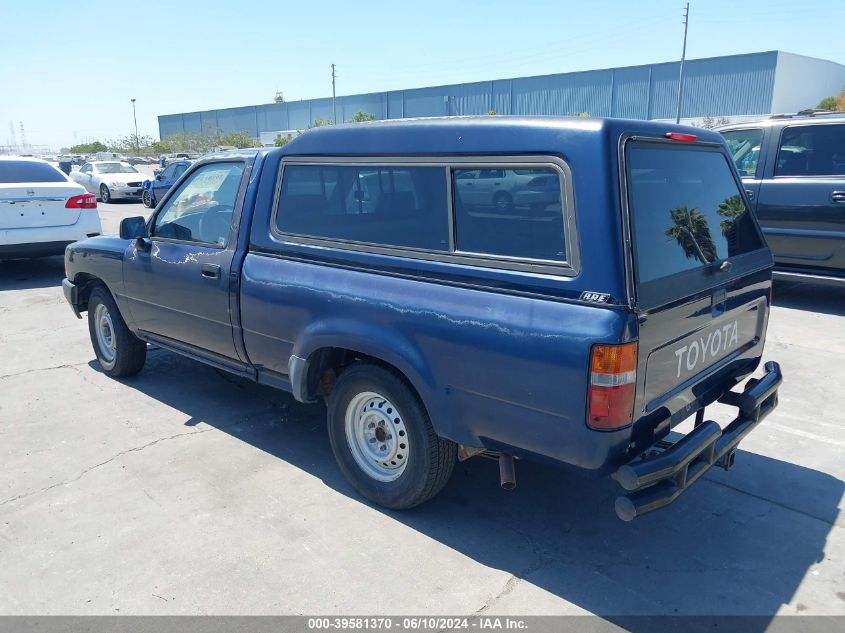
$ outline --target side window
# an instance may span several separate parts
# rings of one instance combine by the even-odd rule
[[[169,198],[156,217],[152,236],[222,246],[226,245],[242,173],[245,165],[241,162],[228,162],[226,163],[212,163],[201,167],[188,176],[173,196]]]
[[[304,165],[286,165],[283,172],[281,193],[276,216],[276,226],[279,232],[315,237],[382,245],[445,251],[449,249],[448,206],[445,171],[442,167]]]
[[[739,174],[743,177],[756,177],[760,153],[763,130],[756,127],[756,129],[747,129],[722,132]]]
[[[783,128],[781,136],[774,176],[838,176],[845,175],[845,125],[803,125]]]
[[[86,163],[80,168],[80,172],[85,173],[91,173],[92,169],[92,167],[90,163]]]
[[[161,171],[161,176],[162,180],[168,180],[172,178],[175,169],[174,165],[167,166],[162,173]]]
[[[502,178],[502,186],[479,194],[465,189],[459,185],[466,173],[479,170],[453,169],[453,178],[456,242],[456,249],[463,252],[553,261],[566,262],[565,233],[563,215],[561,176],[558,171],[550,168],[534,168],[530,169],[509,170],[482,169],[479,178]]]
[[[173,175],[171,176],[174,180],[180,178],[182,174],[186,171],[187,165],[184,164],[174,165]]]

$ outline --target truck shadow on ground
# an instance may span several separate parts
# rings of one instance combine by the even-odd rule
[[[773,302],[774,306],[840,316],[845,316],[845,287],[835,287],[806,283],[775,281],[773,288]]]
[[[0,261],[0,291],[44,288],[60,286],[65,275],[64,270],[64,260],[62,255],[56,256],[32,259]]]
[[[770,618],[785,604],[787,612],[813,613],[792,600],[797,588],[814,565],[824,560],[826,538],[835,525],[843,526],[838,507],[845,485],[832,475],[740,450],[733,472],[711,472],[670,507],[626,524],[616,518],[612,504],[620,488],[612,481],[583,479],[550,466],[518,462],[516,491],[506,492],[499,488],[497,463],[478,457],[458,466],[446,489],[433,501],[407,512],[391,512],[367,503],[347,483],[334,463],[325,428],[325,409],[320,405],[301,405],[286,394],[236,378],[162,350],[150,352],[145,371],[125,384],[190,416],[187,425],[207,424],[320,478],[325,485],[483,564],[512,574],[511,581],[491,593],[480,611],[508,612],[508,596],[519,583],[529,583],[628,629],[654,630],[648,618],[630,621],[624,615],[755,615],[763,617],[745,622],[743,631],[765,630]],[[536,607],[540,613],[563,608],[551,600]],[[273,493],[290,495],[292,505],[296,504],[296,489]],[[836,604],[837,596],[822,597],[829,604]]]

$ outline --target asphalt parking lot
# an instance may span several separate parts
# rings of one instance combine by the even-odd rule
[[[712,471],[671,507],[627,524],[616,519],[612,502],[619,489],[613,481],[588,481],[546,466],[518,463],[516,491],[501,491],[495,462],[477,458],[459,466],[445,491],[432,502],[406,513],[389,512],[363,502],[343,479],[331,456],[322,407],[297,404],[290,396],[227,375],[157,348],[150,352],[145,370],[135,378],[114,381],[98,371],[85,322],[76,319],[62,297],[63,259],[0,262],[0,614],[584,614],[816,614],[845,614],[845,520],[842,515],[845,472],[845,290],[777,284],[765,358],[779,360],[785,375],[779,408],[742,444],[732,472]],[[99,205],[105,232],[115,232],[121,218],[150,212],[138,203]],[[727,411],[713,411],[714,418],[724,422]]]

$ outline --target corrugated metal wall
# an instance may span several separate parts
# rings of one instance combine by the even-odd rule
[[[485,114],[492,110],[500,114],[531,115],[568,115],[585,112],[593,116],[651,119],[673,119],[676,111],[679,63],[661,64],[480,82],[337,97],[338,119],[346,122],[358,111],[370,113],[378,119],[432,116]],[[694,60],[687,62],[682,117],[749,115],[770,113],[778,54],[771,52]],[[243,131],[257,138],[260,132],[308,128],[316,119],[333,119],[331,97],[301,101],[159,116],[160,137],[183,131],[198,133]]]

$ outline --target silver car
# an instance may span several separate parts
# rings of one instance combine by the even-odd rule
[[[71,172],[70,178],[84,187],[88,192],[96,194],[102,202],[107,203],[114,199],[127,199],[141,201],[143,187],[141,186],[146,177],[134,167],[127,163],[115,161],[94,161],[85,163],[78,171]]]

